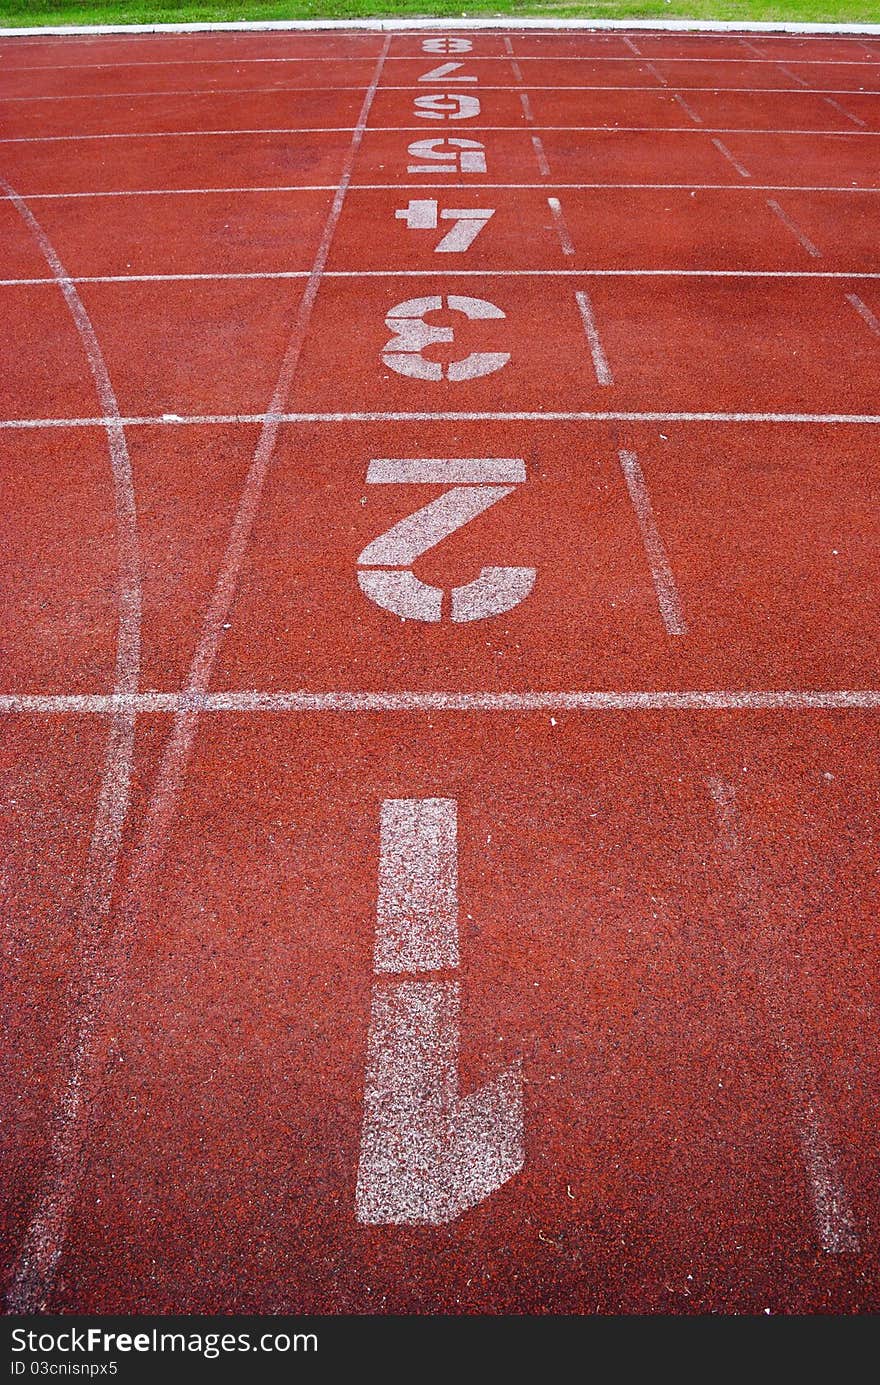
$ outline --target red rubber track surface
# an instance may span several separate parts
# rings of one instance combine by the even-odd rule
[[[438,32],[413,34],[218,34],[0,40],[0,405],[5,1021],[2,1097],[11,1115],[3,1233],[7,1306],[56,1312],[849,1313],[880,1309],[878,838],[880,439],[880,40],[854,37]],[[422,982],[459,984],[458,1081],[465,1097],[522,1062],[522,1168],[445,1225],[359,1222],[378,987],[375,971],[382,806],[395,799],[456,801],[459,964]],[[371,461],[518,458],[525,480],[412,563],[419,583],[456,590],[485,567],[535,569],[534,587],[508,610],[472,620],[400,618],[362,590],[367,545],[443,493],[437,483],[373,484]],[[478,140],[486,168],[423,173],[413,142]],[[454,339],[416,351],[388,344],[413,298]],[[493,212],[469,247],[436,253],[459,208]],[[426,118],[423,100],[446,92],[478,102],[464,118]],[[494,371],[455,377],[469,353],[498,353]],[[455,306],[475,298],[495,314],[467,319]],[[413,203],[436,208],[421,228],[404,218]]]

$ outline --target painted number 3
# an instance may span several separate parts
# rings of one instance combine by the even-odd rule
[[[507,352],[474,352],[462,359],[445,365],[426,359],[423,353],[426,347],[438,344],[451,344],[454,340],[454,328],[426,323],[425,316],[444,309],[462,314],[469,319],[502,319],[506,316],[498,307],[484,300],[456,295],[439,295],[408,300],[393,307],[386,316],[386,325],[394,334],[385,346],[382,359],[386,365],[399,374],[419,379],[461,381],[488,375],[502,368],[511,358]]]

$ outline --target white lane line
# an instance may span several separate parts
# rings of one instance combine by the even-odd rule
[[[333,63],[337,65],[354,62],[366,65],[370,60],[366,55],[336,56],[316,55],[311,57],[287,56],[219,58],[186,58],[158,60],[129,60],[118,63],[43,64],[4,66],[4,73],[32,72],[111,70],[115,72],[122,68],[165,67],[231,66]],[[574,54],[548,56],[537,54],[518,54],[519,61],[530,63],[586,63],[592,66],[601,63],[621,64],[629,61],[625,56],[617,54]],[[702,64],[741,66],[747,62],[749,66],[768,65],[781,70],[778,59],[763,57],[753,45],[747,45],[760,56],[748,60],[727,57],[673,56],[656,55],[658,60],[683,64]],[[847,59],[809,58],[798,56],[799,65],[823,68],[843,66],[873,66],[877,61],[867,62],[861,58]],[[499,57],[469,53],[466,62],[498,64]],[[387,63],[414,63],[420,61],[418,56],[389,56]],[[621,40],[641,60],[647,56],[627,36]],[[510,56],[514,55],[508,36],[504,36],[505,50]]]
[[[72,978],[73,998],[68,997],[75,1018],[62,1039],[64,1059],[69,1071],[51,1127],[49,1158],[37,1200],[14,1264],[7,1304],[12,1313],[33,1314],[43,1310],[65,1239],[71,1192],[78,1178],[79,1164],[72,1137],[82,1118],[81,1086],[100,1003],[103,943],[117,871],[123,831],[129,807],[134,750],[136,708],[123,701],[112,710],[84,877],[76,907],[76,970]],[[115,696],[125,698],[136,697],[139,683],[142,605],[140,548],[134,482],[124,427],[110,376],[90,317],[45,231],[12,187],[0,177],[0,185],[20,215],[53,274],[80,337],[104,417],[112,478],[118,571]]]
[[[186,699],[188,705],[197,705],[202,714],[237,714],[435,712],[491,712],[538,713],[564,711],[589,713],[651,711],[880,711],[880,689],[768,690],[565,690],[557,691],[429,692],[413,690],[359,691],[355,690],[307,691],[220,691]],[[0,715],[113,715],[120,706],[148,713],[175,714],[184,703],[184,693],[146,692],[125,697],[112,694],[35,694],[17,693],[0,695]]]
[[[716,148],[732,165],[742,178],[746,179],[751,178],[751,174],[735,157],[726,145],[719,138],[713,138],[711,142]]]
[[[420,422],[675,422],[765,424],[879,425],[880,414],[686,411],[603,411],[524,410],[520,411],[438,411],[432,412],[398,411],[294,412],[271,414],[161,415],[122,417],[124,427],[160,427],[262,424],[271,418],[281,423]],[[12,431],[33,429],[106,427],[107,419],[100,417],[0,420],[0,430]]]
[[[668,80],[652,62],[643,62],[642,66],[653,76],[658,84],[663,87],[668,87]]]
[[[459,966],[457,908],[457,807],[455,799],[393,799],[383,801],[380,817],[379,884],[374,966],[376,973],[432,971]]]
[[[825,103],[836,110],[851,122],[865,129],[866,127],[866,122],[846,109],[842,104],[832,97],[824,97]]]
[[[0,96],[0,105],[11,103],[109,99],[126,100],[149,98],[162,101],[171,96],[198,97],[220,97],[241,94],[270,94],[288,97],[295,94],[326,93],[327,87],[286,86],[231,88],[209,87],[169,91],[135,91],[127,92],[48,95]],[[543,84],[528,82],[528,91],[548,91],[556,94],[588,91],[600,93],[642,91],[657,92],[657,85],[631,84]],[[748,94],[754,96],[803,94],[802,89],[757,87],[719,87],[715,85],[702,87],[695,86],[686,88],[692,92]],[[880,89],[850,88],[809,88],[809,94],[823,96],[829,94],[850,97],[854,95],[875,97],[880,95]],[[517,87],[503,84],[481,84],[481,91],[513,92]],[[363,88],[358,86],[332,87],[334,93],[361,93]],[[412,92],[411,86],[385,85],[382,92]]]
[[[622,471],[641,534],[644,549],[649,565],[662,620],[667,633],[672,636],[682,636],[688,633],[675,578],[655,518],[646,481],[636,453],[621,449],[618,454]]]
[[[803,88],[809,88],[809,82],[792,72],[785,65],[776,62],[774,66],[787,78]]]
[[[815,258],[822,258],[822,253],[797,224],[783,209],[775,199],[767,199],[767,206],[802,246],[808,254]]]
[[[51,1296],[70,1208],[75,1199],[106,1066],[107,1023],[119,1006],[125,990],[128,954],[155,885],[155,876],[166,849],[198,722],[198,702],[210,678],[279,427],[279,412],[283,409],[300,353],[320,281],[390,42],[390,35],[385,39],[344,164],[340,182],[298,311],[252,463],[246,479],[221,568],[187,678],[144,815],[142,833],[136,845],[119,922],[102,957],[96,985],[88,994],[79,1018],[77,1045],[54,1120],[59,1136],[53,1145],[54,1167],[49,1168],[40,1205],[25,1235],[19,1271],[19,1311],[39,1312]]]
[[[712,775],[706,782],[716,810],[720,843],[731,860],[735,874],[738,903],[743,928],[751,938],[758,934],[757,942],[748,959],[764,1005],[772,1038],[778,1053],[791,1105],[791,1112],[812,1197],[815,1220],[822,1248],[828,1253],[854,1253],[860,1249],[859,1238],[825,1112],[791,1006],[791,990],[788,978],[777,974],[779,964],[772,954],[773,940],[768,938],[769,926],[760,881],[745,849],[734,785]]]
[[[91,190],[68,192],[29,192],[21,195],[24,202],[72,200],[94,198],[112,198],[259,194],[295,194],[315,192],[336,192],[336,185],[294,185],[280,184],[221,187]],[[717,191],[727,193],[739,189],[747,192],[826,193],[849,195],[880,195],[880,186],[860,185],[838,186],[834,185],[752,184],[745,188],[738,184],[653,183],[649,182],[619,183],[560,182],[554,180],[553,186],[560,189],[587,191],[595,190],[618,191],[640,190],[655,191]],[[399,191],[410,188],[437,188],[461,191],[461,183],[398,182],[391,183],[354,183],[351,191]],[[502,183],[484,182],[468,182],[468,189],[520,190],[541,189],[545,185],[538,183]],[[550,173],[545,156],[541,170]],[[0,202],[10,199],[6,194],[0,194]]]
[[[563,215],[560,200],[554,197],[548,197],[547,201],[563,253],[570,256],[576,252]]]
[[[613,385],[613,377],[599,335],[591,302],[587,292],[582,290],[575,294],[590,350],[597,382],[601,386]]]
[[[866,324],[869,330],[875,335],[880,337],[880,320],[857,294],[846,294],[847,300],[855,309]]]
[[[546,155],[543,143],[537,134],[533,134],[531,138],[539,171],[545,178],[550,177],[551,170]]]
[[[544,268],[538,269],[503,269],[439,270],[389,269],[338,271],[325,271],[324,279],[416,278],[441,277],[461,278],[536,277],[623,278],[659,277],[823,280],[880,280],[880,271],[768,270],[653,268],[612,268],[604,269]],[[72,276],[71,282],[77,284],[93,283],[98,284],[168,282],[203,282],[253,280],[283,281],[309,278],[309,270],[286,271],[237,271],[206,273],[180,273]],[[41,287],[53,285],[55,281],[49,278],[0,279],[0,287]]]
[[[352,133],[354,126],[336,126],[316,127],[284,126],[286,127],[222,128],[39,135],[0,137],[0,145],[63,143],[114,140],[204,138],[315,133]],[[845,110],[843,106],[829,98],[827,103],[864,129],[853,131],[826,128],[714,127],[705,126],[680,93],[672,96],[694,122],[701,124],[705,133],[756,136],[797,136],[822,139],[880,138],[880,130],[868,130],[864,121]],[[520,90],[519,97],[527,121],[542,132],[630,134],[693,134],[689,126],[631,125],[608,124],[594,125],[537,125],[527,93]],[[424,127],[414,125],[392,126],[373,126],[367,133],[424,133]],[[517,133],[522,125],[485,125],[468,126],[471,131]]]
[[[675,93],[673,98],[681,107],[692,121],[696,124],[703,125],[702,119],[680,93]],[[732,131],[729,133],[738,133]]]
[[[520,103],[526,120],[532,127],[536,125],[535,119],[527,93],[520,90],[519,95]],[[494,127],[480,127],[487,130]]]
[[[536,132],[537,128],[534,115],[527,93],[523,88],[524,84],[523,74],[513,54],[512,46],[509,41],[506,45],[509,63],[518,86],[519,97],[525,119],[528,124],[532,128],[531,141],[540,175],[546,178],[550,177],[551,171],[542,140]]]

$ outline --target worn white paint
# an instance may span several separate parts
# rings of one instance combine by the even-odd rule
[[[454,328],[426,323],[425,316],[445,309],[462,314],[470,320],[502,319],[506,316],[501,309],[485,300],[453,294],[449,295],[430,295],[404,301],[394,306],[386,316],[386,325],[393,334],[383,349],[382,360],[392,370],[407,377],[435,381],[443,379],[459,382],[488,375],[502,368],[510,359],[510,352],[472,352],[463,358],[443,364],[426,358],[423,353],[426,347],[440,344],[449,345],[454,342]]]
[[[852,293],[846,295],[847,300],[860,316],[868,328],[875,336],[880,337],[880,320],[859,295]]]
[[[514,485],[526,481],[525,463],[521,458],[377,458],[370,461],[367,473],[367,484],[427,484]]]
[[[32,1314],[45,1310],[65,1241],[70,1208],[79,1173],[79,1155],[86,1116],[86,1076],[89,1072],[91,1041],[102,1003],[102,968],[112,896],[117,880],[122,838],[130,803],[140,665],[142,605],[140,544],[133,474],[123,422],[109,373],[91,318],[44,228],[10,184],[0,177],[0,187],[24,223],[63,298],[81,343],[105,421],[118,568],[115,694],[118,700],[111,713],[93,824],[74,917],[77,946],[72,989],[64,1004],[70,1011],[69,1029],[62,1038],[62,1089],[50,1123],[49,1156],[33,1210],[13,1266],[7,1306],[13,1313]]]
[[[811,424],[877,427],[880,423],[880,414],[781,412],[660,411],[614,410],[588,411],[538,410],[478,411],[437,410],[433,411],[381,411],[285,412],[270,416],[278,423],[420,422],[635,422],[666,423],[681,422],[790,425]],[[241,414],[129,416],[122,419],[124,427],[153,427],[250,425],[265,422],[269,414]],[[99,417],[0,420],[0,430],[104,428],[106,419]]]
[[[459,1032],[460,990],[457,981],[405,981],[374,985],[364,1095],[364,1116],[356,1195],[356,1216],[361,1224],[444,1225],[487,1198],[521,1170],[524,1164],[522,1082],[519,1063],[467,1097],[459,1094]]]
[[[487,169],[485,147],[480,141],[458,137],[417,140],[408,146],[409,159],[430,162],[412,162],[407,165],[408,173],[455,174],[485,173]]]
[[[717,138],[712,138],[712,144],[735,169],[742,178],[747,179],[751,179],[751,174],[745,167],[733,154],[724,142]]]
[[[458,981],[413,979],[423,972],[458,967],[457,804],[449,799],[385,800],[380,817],[380,853],[374,983],[368,1039],[362,1135],[356,1194],[356,1217],[361,1224],[443,1225],[480,1203],[521,1170],[524,1161],[522,1082],[519,1062],[470,1095],[462,1096],[459,1083],[460,989]]]
[[[788,978],[780,976],[773,953],[763,938],[763,949],[751,948],[749,958],[789,1095],[791,1112],[812,1197],[814,1215],[820,1242],[826,1253],[853,1253],[861,1249],[857,1228],[841,1173],[839,1159],[830,1131],[830,1125],[804,1045],[798,1031]],[[735,875],[739,908],[749,935],[766,933],[768,926],[762,888],[744,840],[734,785],[717,776],[710,776],[706,783],[715,807],[721,846],[731,859]]]
[[[562,211],[560,200],[555,197],[547,197],[548,204],[560,244],[562,250],[565,255],[572,256],[576,252]]]
[[[684,636],[687,631],[680,598],[669,560],[655,518],[646,481],[637,457],[633,452],[621,449],[618,454],[623,475],[640,531],[654,586],[661,617],[667,633],[672,636]]]
[[[427,84],[446,83],[474,83],[478,80],[476,76],[462,74],[461,71],[466,64],[459,62],[447,62],[440,65],[419,77],[418,82]]]
[[[479,98],[463,93],[442,92],[419,96],[414,99],[414,114],[418,119],[451,120],[474,119],[480,114],[481,108]]]
[[[599,334],[590,298],[586,291],[580,289],[575,295],[592,359],[597,382],[601,386],[609,386],[613,384],[613,377]]]
[[[410,569],[413,563],[449,536],[508,495],[526,475],[522,459],[489,458],[427,459],[374,459],[368,470],[367,483],[392,484],[446,484],[471,481],[478,484],[458,484],[400,521],[365,547],[358,559],[358,582],[363,593],[377,605],[403,618],[438,623],[443,617],[443,590],[419,579]],[[534,568],[484,567],[470,583],[452,588],[450,616],[454,624],[493,617],[518,605],[530,594],[537,576]],[[514,484],[496,484],[503,479]]]
[[[767,206],[779,220],[789,231],[811,257],[816,258],[822,258],[822,253],[815,244],[795,221],[786,213],[777,200],[773,199],[767,199]]]
[[[289,691],[230,690],[204,694],[198,701],[199,712],[210,714],[244,714],[461,713],[532,713],[565,712],[588,714],[649,711],[690,712],[727,712],[880,711],[880,689],[830,689],[612,690],[499,691],[489,692],[394,690],[364,691],[338,689],[323,692]],[[145,692],[126,696],[111,694],[43,694],[9,693],[0,695],[0,715],[43,716],[112,715],[121,705],[140,712],[174,714],[185,696],[176,692]]]
[[[457,805],[455,799],[386,799],[381,807],[377,921],[374,964],[376,973],[420,972],[458,967]]]

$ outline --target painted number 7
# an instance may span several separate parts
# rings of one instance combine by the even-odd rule
[[[479,575],[467,584],[453,588],[448,599],[444,589],[427,584],[413,573],[412,564],[449,536],[508,495],[526,479],[524,460],[509,458],[409,459],[373,459],[368,467],[367,484],[393,484],[444,485],[444,494],[403,518],[365,547],[358,558],[358,582],[363,593],[378,606],[405,619],[439,623],[443,617],[445,601],[450,601],[446,612],[453,622],[462,623],[496,616],[520,604],[531,592],[537,576],[535,568],[515,567],[482,567]]]
[[[437,230],[438,221],[451,221],[453,225],[434,248],[436,253],[450,253],[461,252],[469,248],[494,213],[494,209],[445,209],[438,212],[438,202],[432,199],[410,200],[406,208],[395,210],[395,218],[404,221],[410,230],[428,229]]]

